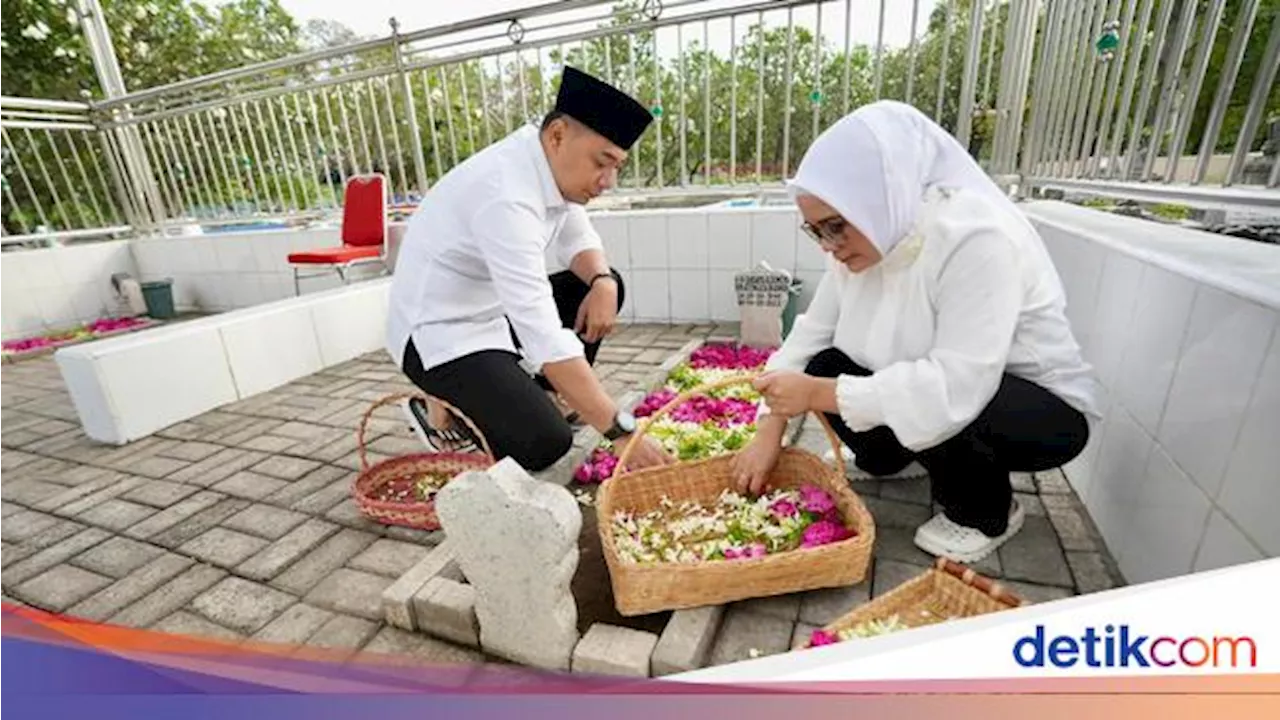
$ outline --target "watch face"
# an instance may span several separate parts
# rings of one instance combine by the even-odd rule
[[[617,424],[628,434],[635,431],[637,424],[633,415],[629,412],[625,411],[620,411],[617,417]]]

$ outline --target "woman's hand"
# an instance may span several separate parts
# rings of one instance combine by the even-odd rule
[[[764,373],[755,380],[753,385],[764,397],[770,412],[786,417],[790,417],[807,412],[812,409],[817,379],[804,373],[788,370],[780,370]]]
[[[738,493],[757,495],[763,490],[770,474],[777,462],[781,449],[780,443],[773,436],[757,434],[732,460],[732,471]]]

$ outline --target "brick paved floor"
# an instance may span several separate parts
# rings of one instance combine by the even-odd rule
[[[440,534],[382,526],[363,519],[349,496],[350,485],[360,465],[354,431],[372,400],[413,388],[380,351],[205,414],[123,447],[101,445],[84,436],[54,362],[48,357],[4,365],[0,402],[3,517],[0,567],[4,599],[99,621],[222,638],[251,638],[343,650],[396,651],[447,662],[481,662],[479,654],[383,625],[378,601],[382,590],[440,539]],[[866,583],[851,589],[740,603],[730,608],[712,654],[717,663],[788,649],[795,637],[921,571],[931,559],[911,544],[911,529],[929,516],[927,481],[857,484],[876,517],[879,535],[872,575]],[[1112,587],[1119,577],[1087,515],[1058,473],[1014,478],[1030,511],[1024,531],[979,569],[1004,579],[1031,600],[1045,600]],[[596,369],[615,398],[635,388],[664,358],[690,340],[734,333],[732,327],[631,325],[622,329],[601,351]],[[420,448],[393,405],[373,414],[368,443],[370,462]],[[820,449],[821,436],[807,429],[799,442]]]

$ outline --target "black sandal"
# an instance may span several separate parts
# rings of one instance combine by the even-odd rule
[[[429,414],[425,402],[420,398],[411,398],[406,405],[412,420],[413,429],[422,441],[436,452],[447,453],[469,453],[482,451],[481,444],[472,432],[456,415],[450,414],[454,419],[457,427],[443,430],[432,427],[429,421]]]

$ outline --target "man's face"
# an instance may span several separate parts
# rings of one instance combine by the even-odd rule
[[[544,143],[554,178],[562,194],[567,201],[583,205],[616,185],[618,174],[627,157],[627,153],[604,137],[572,119],[563,117],[553,121],[544,134]]]

